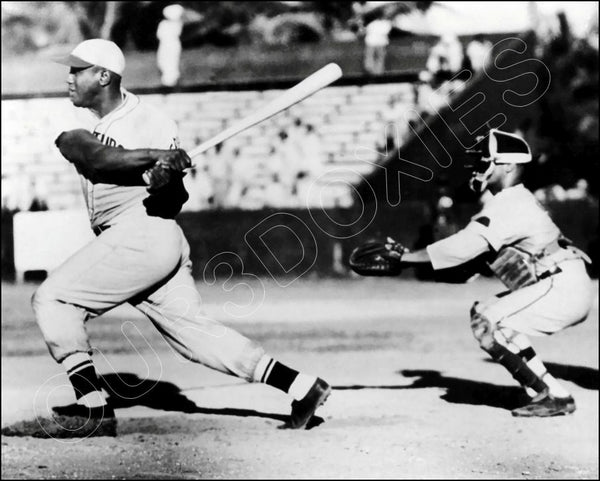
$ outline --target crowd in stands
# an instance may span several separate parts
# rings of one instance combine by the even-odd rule
[[[21,211],[42,211],[49,210],[47,199],[47,186],[39,181],[32,181],[29,176],[23,174],[9,177],[3,174],[1,187],[2,197],[2,212],[13,213]]]
[[[380,161],[406,141],[422,117],[433,114],[434,110],[447,102],[452,88],[457,89],[461,81],[452,79],[463,63],[462,50],[456,38],[444,37],[432,50],[427,65],[427,77],[407,88],[399,89],[384,86],[371,94],[371,105],[360,106],[364,91],[336,94],[341,99],[335,104],[328,99],[334,111],[322,113],[317,124],[313,124],[309,108],[288,121],[274,122],[275,132],[260,136],[268,138],[267,149],[258,153],[249,151],[234,138],[219,145],[199,158],[184,180],[191,199],[184,205],[184,210],[290,208],[350,206],[352,202],[350,185],[337,185],[322,178],[332,167],[339,168],[339,155],[353,161],[353,150],[357,147],[373,148],[374,160]],[[10,180],[3,177],[3,208],[12,211],[51,208],[64,208],[54,202],[41,202],[48,189],[40,180],[24,186],[30,179],[24,174],[22,182],[13,176]],[[352,130],[347,132],[337,152],[326,146],[334,142],[331,131],[321,130],[328,124],[338,125],[344,131],[349,123]],[[483,54],[473,46],[473,65],[482,65],[474,58]],[[63,201],[67,202],[78,193],[63,194]],[[373,137],[363,137],[361,132],[374,133]],[[352,115],[361,118],[360,122],[354,122]],[[350,119],[342,119],[349,111]],[[84,205],[79,197],[77,206]],[[196,144],[203,140],[196,137]],[[358,110],[343,110],[352,107]],[[186,124],[190,118],[183,118]],[[208,99],[207,108],[211,105]]]
[[[477,76],[491,59],[492,43],[479,34],[467,42],[462,42],[454,35],[443,35],[431,49],[424,69],[419,76],[420,81],[401,89],[391,85],[373,85],[369,106],[362,99],[366,91],[358,87],[343,89],[319,99],[312,112],[308,106],[286,121],[275,122],[273,131],[261,131],[260,137],[267,142],[266,149],[252,153],[235,138],[226,141],[197,159],[195,167],[189,171],[184,180],[191,199],[184,205],[184,210],[291,208],[350,206],[352,202],[350,185],[346,185],[324,201],[325,188],[335,190],[324,178],[333,167],[338,168],[342,157],[353,161],[353,147],[373,148],[373,160],[381,160],[403,144],[421,124],[451,102],[452,97],[463,90],[469,77],[461,74],[467,72]],[[84,206],[80,192],[65,194],[63,205],[47,195],[53,183],[31,178],[26,172],[3,173],[2,182],[2,210],[10,212],[62,208],[68,204]],[[538,189],[535,195],[543,202],[585,198],[589,193],[588,181],[580,178],[572,187],[564,188],[557,184]],[[379,28],[372,38],[379,36],[367,54],[370,73],[382,73],[384,53],[389,25],[377,24],[377,19],[370,23]],[[345,136],[336,149],[331,149],[332,135]],[[239,102],[251,109],[255,107],[254,97],[249,96]],[[187,101],[174,99],[173,108],[177,109]],[[219,109],[206,100],[206,112]],[[451,197],[444,193],[442,204],[447,205]],[[324,130],[338,124],[342,131]],[[188,123],[192,114],[184,114],[182,121]],[[223,122],[227,119],[214,117],[213,122]],[[236,107],[233,117],[242,115]],[[360,101],[369,108],[368,112],[360,106]],[[374,137],[363,137],[364,133],[374,134]],[[256,100],[267,100],[257,94]],[[330,102],[330,111],[323,110]],[[216,128],[221,130],[228,125],[224,124]],[[344,109],[356,107],[352,112]]]
[[[243,151],[235,142],[225,142],[218,145],[202,159],[184,180],[191,199],[184,208],[188,210],[221,209],[238,208],[248,210],[267,208],[301,208],[319,205],[313,194],[319,194],[314,182],[324,173],[326,159],[321,137],[312,124],[305,123],[297,117],[287,129],[281,129],[269,145],[267,156],[244,156]]]
[[[463,89],[468,79],[477,76],[485,67],[486,63],[490,61],[493,47],[492,43],[482,35],[475,35],[472,40],[463,44],[456,35],[447,34],[440,37],[439,41],[431,48],[426,64],[426,69],[420,73],[420,78],[423,83],[421,90],[421,96],[427,98],[419,100],[424,117],[434,114],[448,104],[449,100]]]

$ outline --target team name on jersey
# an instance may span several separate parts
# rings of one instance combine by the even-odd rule
[[[93,133],[99,141],[108,146],[113,147],[122,147],[122,145],[118,144],[114,139],[102,133],[94,131]]]

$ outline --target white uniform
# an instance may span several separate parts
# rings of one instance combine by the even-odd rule
[[[538,336],[553,333],[584,320],[589,312],[593,297],[592,286],[579,250],[571,248],[558,248],[556,243],[561,232],[532,194],[520,184],[503,190],[489,199],[481,210],[461,232],[428,246],[427,250],[434,268],[441,269],[456,266],[476,257],[491,247],[497,252],[503,246],[511,245],[531,254],[541,254],[536,264],[536,272],[539,276],[558,267],[560,271],[541,280],[534,284],[517,290],[508,294],[504,293],[478,305],[476,310],[499,327],[506,327],[525,334]]]
[[[165,86],[175,86],[180,78],[180,63],[182,48],[180,37],[183,28],[183,24],[181,20],[164,19],[160,23],[157,30],[157,37],[159,44],[157,51],[157,65],[161,73],[161,83]]]
[[[33,305],[37,320],[53,357],[60,362],[72,353],[91,351],[84,323],[126,301],[147,315],[170,344],[185,357],[223,372],[252,380],[257,363],[264,353],[261,347],[238,333],[205,316],[191,273],[190,249],[181,229],[173,219],[183,201],[170,191],[164,196],[157,194],[150,195],[144,186],[123,186],[99,183],[95,185],[82,177],[82,183],[92,226],[97,237],[50,274],[34,295]],[[78,109],[79,127],[87,129],[105,144],[129,149],[146,148],[168,149],[177,146],[177,128],[175,123],[131,93],[123,91],[123,103],[103,118],[97,118],[88,110]]]

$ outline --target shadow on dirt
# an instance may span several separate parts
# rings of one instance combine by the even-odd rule
[[[274,413],[267,413],[249,409],[229,408],[207,408],[198,406],[181,392],[180,388],[173,383],[151,379],[143,379],[135,374],[121,372],[108,374],[100,376],[101,383],[109,395],[107,401],[115,409],[137,406],[143,406],[159,410],[187,413],[193,413],[249,417],[269,418],[287,423],[290,416]],[[324,422],[323,418],[314,415],[308,425],[307,429],[317,426]],[[284,424],[279,428],[285,428],[288,424]]]
[[[572,382],[578,386],[590,390],[599,390],[600,384],[600,373],[598,369],[581,366],[577,366],[548,362],[544,362],[544,364],[551,375],[559,379]],[[485,359],[485,362],[494,363],[494,361],[490,359]]]
[[[387,389],[415,389],[436,387],[446,389],[445,393],[440,397],[450,403],[478,405],[483,405],[510,410],[514,409],[526,403],[529,399],[521,388],[515,385],[509,386],[504,386],[466,379],[444,376],[440,371],[430,370],[402,370],[397,372],[405,377],[416,378],[411,385],[403,385],[363,386],[359,385],[341,386],[333,386],[334,390]],[[549,372],[555,377],[572,382],[585,389],[598,390],[599,382],[599,371],[593,368],[560,364],[549,362],[545,364]],[[486,363],[494,361],[486,359]]]
[[[600,381],[599,370],[597,369],[586,367],[561,364],[549,362],[544,362],[545,366],[552,375],[557,378],[572,382],[578,386],[590,390],[599,390]]]
[[[489,383],[444,376],[439,371],[431,370],[402,370],[397,372],[405,377],[413,377],[418,378],[410,385],[362,386],[358,385],[348,386],[334,386],[333,390],[378,389],[396,389],[400,390],[438,387],[447,390],[440,398],[452,403],[478,405],[483,405],[510,410],[523,405],[528,398],[519,386],[501,386]]]

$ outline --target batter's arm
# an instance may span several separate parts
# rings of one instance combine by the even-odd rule
[[[136,185],[145,186],[142,176],[143,172],[160,161],[166,162],[171,169],[180,171],[192,164],[184,150],[138,149],[125,149],[121,147],[112,147],[104,145],[92,134],[83,128],[61,133],[55,142],[61,153],[67,160],[73,163],[81,174],[93,183],[109,183],[119,185]]]

